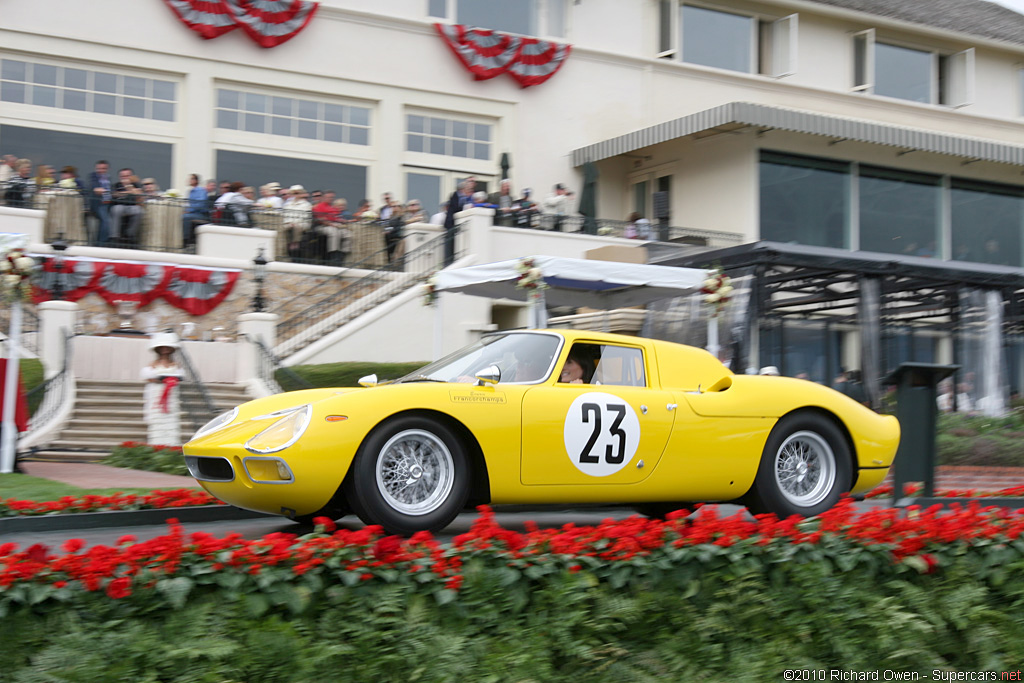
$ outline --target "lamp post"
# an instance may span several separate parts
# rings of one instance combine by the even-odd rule
[[[256,285],[256,289],[252,303],[252,308],[254,312],[264,312],[265,308],[263,294],[263,285],[266,272],[267,260],[263,257],[264,249],[260,247],[256,256],[253,261],[253,275]]]
[[[51,295],[52,300],[59,301],[64,298],[63,277],[63,271],[65,263],[64,256],[64,251],[68,248],[68,244],[63,238],[64,233],[62,231],[50,246],[54,253],[53,261],[53,266],[55,274]]]

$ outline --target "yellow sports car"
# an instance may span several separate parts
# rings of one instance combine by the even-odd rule
[[[465,507],[480,504],[623,504],[653,515],[700,501],[739,501],[757,512],[810,516],[830,508],[844,492],[863,493],[883,481],[896,453],[901,430],[895,417],[880,415],[835,390],[806,381],[784,377],[736,375],[705,350],[657,340],[570,330],[499,332],[398,380],[381,383],[365,377],[365,388],[317,389],[280,394],[246,403],[204,425],[183,449],[190,472],[209,493],[234,506],[306,520],[319,515],[337,518],[352,510],[364,521],[400,534],[445,528]]]

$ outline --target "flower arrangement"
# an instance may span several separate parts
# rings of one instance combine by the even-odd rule
[[[61,189],[77,190],[78,186],[75,178],[66,178],[59,181],[58,186]]]
[[[0,291],[5,302],[27,301],[31,299],[32,291],[30,280],[37,265],[35,259],[26,255],[19,249],[12,249],[0,258]]]
[[[527,291],[531,299],[536,299],[540,297],[543,290],[549,288],[549,285],[544,281],[542,272],[533,259],[528,257],[524,257],[519,260],[516,266],[516,270],[518,274],[516,285],[516,289],[523,289]]]
[[[700,292],[705,295],[704,302],[713,307],[712,317],[717,317],[723,310],[726,304],[730,301],[734,291],[730,277],[726,275],[720,265],[715,265],[707,274]]]
[[[361,219],[366,221],[377,220],[378,216],[377,212],[371,209],[368,209],[361,214]]]
[[[613,228],[609,226],[603,226],[598,229],[597,234],[600,236],[606,236],[612,234]]]
[[[113,511],[127,511],[186,507],[202,505],[221,505],[222,503],[204,491],[196,489],[176,489],[156,491],[143,495],[116,493],[109,495],[87,495],[80,497],[66,496],[54,501],[39,501],[8,499],[0,499],[0,518]]]
[[[177,198],[181,196],[178,190],[172,188],[164,192],[163,196],[167,198]]]
[[[435,273],[428,277],[423,286],[423,306],[432,306],[435,304],[437,296],[437,275]]]

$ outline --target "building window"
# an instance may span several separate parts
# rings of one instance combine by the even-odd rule
[[[175,121],[176,84],[171,81],[8,59],[2,59],[0,63],[0,101],[14,103],[164,121]]]
[[[774,20],[765,20],[754,16],[687,4],[679,4],[677,0],[661,0],[659,10],[659,58],[679,59],[684,62],[746,73],[758,73],[779,77],[792,74],[796,66],[796,48],[797,14]]]
[[[849,163],[779,154],[765,151],[761,153],[760,172],[760,222],[762,239],[780,242],[839,248],[848,248],[851,176]]]
[[[859,250],[931,257],[939,256],[941,177],[876,167],[860,166],[858,179],[859,233]]]
[[[1003,186],[957,179],[952,179],[950,193],[952,258],[956,260],[1022,267],[1022,230],[1024,226],[1024,188]]]
[[[406,151],[482,160],[490,160],[492,151],[492,125],[442,117],[417,114],[407,114],[406,119]]]
[[[548,36],[558,38],[565,37],[567,20],[567,0],[428,0],[428,16],[442,19],[449,19],[458,24],[530,36]]]
[[[366,146],[370,144],[370,111],[367,107],[219,88],[217,92],[216,127],[225,129]]]
[[[973,102],[974,62],[974,48],[951,54],[943,54],[938,51],[909,47],[875,40],[875,31],[871,29],[853,35],[854,65],[853,90],[868,93],[929,104],[940,104],[953,107],[965,106]]]

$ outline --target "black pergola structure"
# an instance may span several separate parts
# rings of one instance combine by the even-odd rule
[[[869,399],[876,408],[880,399],[882,378],[904,360],[932,361],[932,358],[896,357],[892,341],[898,337],[909,340],[912,357],[914,334],[950,333],[955,360],[960,353],[957,333],[963,328],[963,294],[972,290],[998,291],[1002,301],[1002,346],[1004,351],[1024,336],[1024,269],[995,265],[763,241],[721,249],[652,255],[652,264],[705,269],[717,264],[733,277],[751,276],[748,318],[751,328],[746,340],[735,347],[732,368],[756,367],[769,359],[787,375],[786,361],[787,335],[810,323],[824,329],[826,341],[830,331],[857,331],[860,338],[860,362]],[[823,343],[820,351],[826,368],[836,372],[840,367],[839,344]],[[760,351],[763,340],[782,351],[777,359]],[[1005,354],[1012,370],[1017,361],[1013,354]]]

